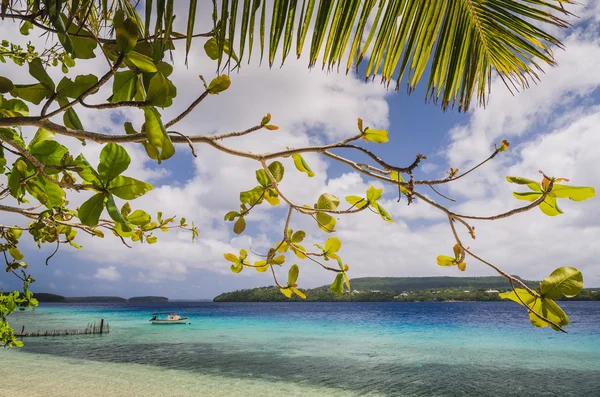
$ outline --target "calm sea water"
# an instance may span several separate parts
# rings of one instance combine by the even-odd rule
[[[562,304],[572,320],[568,335],[532,327],[520,306],[506,302],[446,303],[172,303],[157,306],[47,304],[33,312],[19,313],[11,318],[16,329],[23,325],[29,330],[80,327],[103,318],[110,323],[111,333],[101,336],[79,336],[26,339],[24,349],[0,350],[0,360],[12,363],[17,370],[35,366],[35,375],[1,385],[0,396],[74,396],[78,395],[129,396],[167,395],[236,396],[299,395],[330,396],[600,396],[600,302],[567,302]],[[157,326],[149,323],[151,312],[173,311],[190,317],[190,325]]]

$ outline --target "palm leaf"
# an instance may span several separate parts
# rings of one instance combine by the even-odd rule
[[[239,57],[228,56],[227,63],[235,60],[238,68],[245,57],[250,61],[254,45],[258,44],[262,59],[267,41],[270,67],[278,57],[284,63],[289,54],[295,36],[297,58],[308,48],[308,67],[315,67],[320,57],[324,69],[340,68],[345,63],[347,73],[351,70],[363,72],[365,79],[379,78],[388,87],[393,81],[398,91],[404,83],[410,93],[426,77],[426,100],[440,103],[443,109],[457,106],[460,112],[468,109],[474,97],[479,104],[486,104],[493,75],[497,74],[512,91],[526,88],[538,79],[543,65],[555,65],[552,46],[562,46],[559,40],[546,31],[554,27],[565,28],[569,26],[563,18],[569,14],[562,6],[574,0],[302,0],[302,5],[296,0],[243,0],[243,5],[238,7],[239,0],[213,0],[213,34],[219,47],[218,68],[222,65],[224,51],[232,55],[234,42],[239,49]],[[146,0],[145,28],[139,32],[151,32],[151,10],[156,12],[155,39],[170,40],[173,21],[173,0]],[[191,1],[189,10],[186,39],[186,54],[191,46],[197,1]],[[112,15],[113,7],[123,8],[122,4],[137,4],[132,0],[108,2],[107,16]],[[47,1],[60,9],[65,3],[55,0]],[[102,16],[102,3],[99,2],[97,15]],[[358,69],[361,62],[366,62],[366,67]],[[129,13],[134,12],[134,7],[127,6]],[[255,20],[260,8],[260,22]],[[310,34],[310,45],[305,43]]]
[[[468,109],[474,95],[480,105],[486,103],[493,72],[497,73],[509,88],[518,90],[529,86],[530,82],[537,80],[543,64],[555,65],[551,46],[561,46],[559,40],[543,30],[555,26],[564,28],[569,26],[562,18],[569,13],[561,7],[572,0],[303,0],[301,7],[294,0],[272,0],[265,3],[254,2],[251,13],[244,7],[244,19],[252,18],[259,7],[264,15],[266,6],[272,9],[270,21],[261,22],[261,30],[270,25],[268,38],[261,34],[259,43],[262,51],[266,39],[269,44],[269,65],[280,55],[283,64],[289,53],[295,23],[296,27],[296,56],[300,56],[304,48],[306,36],[312,32],[309,54],[309,67],[314,67],[320,56],[323,68],[339,68],[346,56],[346,73],[352,68],[356,70],[365,57],[368,61],[364,73],[365,79],[373,79],[378,75],[387,87],[393,80],[397,91],[404,81],[410,93],[428,72],[426,95],[428,100],[441,103],[442,109],[457,105],[460,112]],[[246,37],[250,37],[249,52],[253,46],[254,26],[252,22],[242,24],[242,31],[236,33],[242,60]],[[222,0],[219,6],[221,14],[233,19],[235,11],[227,0]],[[224,31],[218,32],[231,43],[234,39],[231,28],[228,36]]]

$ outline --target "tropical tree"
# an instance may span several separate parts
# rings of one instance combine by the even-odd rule
[[[379,75],[386,86],[396,79],[396,90],[404,80],[411,92],[427,72],[427,98],[446,108],[457,105],[459,111],[468,109],[474,94],[481,105],[486,101],[493,72],[514,89],[526,88],[537,77],[541,64],[554,64],[551,48],[562,44],[543,28],[567,26],[562,0],[486,0],[392,1],[274,0],[224,0],[207,10],[190,0],[185,33],[178,33],[174,0],[136,2],[128,0],[8,1],[1,2],[1,17],[24,36],[42,31],[53,45],[41,51],[30,43],[26,47],[2,37],[0,61],[21,65],[36,82],[28,83],[0,76],[0,211],[22,216],[22,224],[0,225],[0,246],[7,272],[22,280],[24,290],[0,294],[0,339],[5,345],[20,344],[6,319],[12,311],[37,305],[29,286],[34,282],[18,244],[26,236],[41,244],[79,248],[78,232],[102,239],[107,232],[118,243],[154,244],[159,240],[155,233],[177,228],[191,233],[192,240],[203,233],[184,218],[153,216],[141,209],[133,210],[130,202],[152,190],[152,185],[125,175],[132,160],[122,143],[141,143],[149,158],[160,164],[176,155],[175,145],[187,145],[195,156],[195,144],[205,144],[230,155],[254,160],[257,164],[255,188],[240,192],[240,205],[223,216],[237,234],[244,233],[247,215],[260,204],[283,205],[288,209],[280,241],[252,264],[246,250],[223,254],[236,274],[247,268],[271,273],[282,295],[304,297],[297,284],[301,267],[292,263],[286,281],[279,281],[274,270],[295,258],[336,273],[330,290],[340,294],[350,287],[349,266],[340,258],[341,239],[329,236],[313,250],[305,248],[306,231],[290,229],[292,215],[310,216],[324,233],[335,234],[338,216],[370,210],[387,222],[394,221],[379,201],[384,191],[372,186],[361,196],[344,197],[347,204],[332,194],[321,194],[312,206],[298,204],[280,188],[287,160],[308,177],[315,175],[301,154],[315,152],[371,178],[393,186],[409,204],[418,199],[444,213],[456,242],[452,256],[439,255],[437,264],[465,270],[467,255],[490,267],[506,278],[513,291],[502,296],[526,307],[533,325],[563,331],[569,320],[554,300],[578,294],[584,284],[580,271],[569,267],[558,268],[535,290],[474,253],[461,239],[457,225],[475,238],[472,220],[491,221],[511,216],[539,207],[547,216],[561,215],[556,199],[584,200],[594,196],[594,189],[559,183],[566,180],[541,174],[541,182],[510,175],[507,180],[532,190],[513,194],[528,204],[497,215],[477,216],[460,213],[424,195],[422,188],[435,188],[464,177],[508,149],[509,142],[501,141],[481,163],[463,173],[451,168],[446,177],[435,180],[418,180],[413,172],[426,157],[418,153],[408,165],[389,164],[360,142],[383,144],[389,140],[388,131],[368,128],[359,117],[356,134],[338,142],[262,153],[235,150],[225,143],[230,138],[246,136],[260,130],[275,134],[270,114],[257,118],[257,124],[242,131],[213,135],[193,135],[172,129],[204,100],[227,90],[231,83],[228,71],[243,69],[243,63],[266,56],[270,65],[286,59],[295,41],[296,55],[300,56],[310,36],[309,67],[314,67],[321,58],[323,68],[360,71],[361,60],[366,62],[365,77],[373,79]],[[169,78],[175,66],[166,61],[164,55],[182,45],[187,53],[198,40],[215,64],[216,76],[203,83],[202,93],[171,120],[163,120],[159,108],[172,107],[178,90]],[[86,130],[76,112],[80,109],[116,109],[124,107],[138,108],[145,120],[140,126],[127,120],[120,135]],[[75,138],[82,142],[103,145],[96,167],[80,154],[75,156],[62,142]],[[70,67],[97,57],[104,57],[109,65],[102,77],[91,74],[72,76]],[[195,26],[198,12],[209,12],[213,18],[210,26]],[[340,148],[364,156],[370,163],[358,162],[339,153]],[[65,75],[59,82],[52,79],[45,69],[59,66]],[[86,199],[77,209],[69,204],[69,196],[80,193]],[[112,85],[112,96],[98,99],[99,88]]]

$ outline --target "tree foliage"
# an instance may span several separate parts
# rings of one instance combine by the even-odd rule
[[[37,243],[80,248],[78,232],[103,239],[106,232],[125,245],[157,243],[157,233],[176,228],[191,233],[192,240],[200,234],[193,223],[132,208],[130,202],[152,190],[152,185],[126,175],[132,160],[122,143],[141,144],[149,158],[160,164],[172,158],[182,143],[196,156],[194,144],[205,144],[228,154],[256,161],[256,176],[239,195],[240,205],[224,215],[238,235],[244,232],[250,212],[259,205],[285,206],[288,210],[280,241],[252,263],[246,251],[224,254],[235,274],[252,267],[259,272],[270,271],[282,296],[305,298],[298,284],[302,267],[291,261],[306,261],[336,274],[329,290],[339,295],[350,288],[349,267],[342,258],[342,241],[333,235],[342,216],[369,210],[386,222],[394,222],[382,202],[383,189],[371,185],[363,195],[340,198],[325,192],[308,204],[298,204],[279,187],[282,180],[294,170],[286,170],[282,158],[291,157],[296,170],[311,178],[314,174],[302,154],[313,152],[345,165],[371,179],[393,186],[409,205],[417,199],[445,213],[455,239],[454,256],[438,256],[438,264],[466,270],[466,256],[488,265],[509,281],[514,294],[505,296],[526,306],[536,326],[548,325],[560,331],[569,320],[554,301],[561,295],[570,296],[581,291],[582,276],[575,268],[559,268],[535,290],[473,253],[461,240],[455,224],[460,224],[473,239],[476,235],[470,220],[493,221],[538,207],[547,215],[560,215],[557,199],[585,200],[594,196],[594,188],[557,184],[566,180],[542,175],[541,182],[510,176],[507,181],[527,186],[533,191],[514,193],[529,204],[493,216],[474,216],[458,213],[426,196],[421,190],[453,182],[509,149],[505,140],[483,162],[461,174],[451,168],[447,177],[436,180],[417,180],[412,172],[426,157],[418,153],[408,166],[391,165],[376,155],[372,148],[393,139],[386,131],[369,128],[358,118],[358,133],[338,142],[259,154],[231,148],[224,141],[259,131],[275,135],[279,127],[271,122],[271,115],[257,116],[257,124],[245,130],[217,135],[193,135],[171,129],[210,96],[223,94],[233,82],[225,71],[240,68],[243,60],[250,59],[254,38],[263,54],[267,40],[269,64],[273,63],[281,45],[283,61],[291,48],[294,26],[297,31],[296,53],[300,56],[307,34],[311,30],[310,66],[322,55],[324,67],[339,67],[343,54],[348,54],[348,68],[368,58],[367,77],[380,73],[387,85],[396,71],[398,84],[405,76],[412,90],[429,67],[428,98],[441,100],[443,109],[457,101],[460,109],[467,109],[474,93],[483,103],[493,70],[508,83],[525,88],[541,63],[553,64],[550,46],[561,44],[538,26],[567,26],[557,15],[567,13],[560,7],[565,1],[502,0],[474,1],[304,1],[274,0],[267,21],[267,3],[254,0],[214,2],[213,20],[203,33],[194,33],[197,1],[190,1],[186,34],[175,31],[174,0],[147,2],[143,17],[133,1],[2,1],[1,16],[25,37],[32,29],[45,34],[56,43],[40,52],[29,42],[26,49],[3,38],[0,48],[0,60],[22,66],[24,73],[14,81],[8,76],[0,76],[0,211],[20,215],[26,222],[16,225],[0,225],[0,247],[8,272],[23,281],[23,291],[0,295],[0,341],[6,345],[19,344],[5,318],[15,310],[37,305],[28,286],[34,282],[18,244],[27,236]],[[176,104],[177,88],[170,79],[174,66],[164,58],[183,41],[188,52],[194,40],[201,40],[207,57],[215,61],[216,76],[206,80],[200,75],[198,98],[171,120],[163,120],[161,110]],[[77,112],[81,109],[117,109],[125,107],[138,108],[145,121],[139,126],[127,120],[120,135],[86,130]],[[96,168],[82,154],[75,156],[62,142],[75,138],[82,143],[103,144]],[[73,76],[70,67],[102,56],[109,66],[103,75],[84,74]],[[307,239],[307,232],[290,228],[293,214],[311,217],[324,234]],[[341,156],[339,148],[366,157],[370,164]],[[58,82],[51,78],[46,69],[59,66],[65,75]],[[287,281],[277,280],[275,267],[287,267]],[[86,198],[76,209],[69,202],[74,193]],[[99,98],[100,87],[113,87],[109,98]],[[26,128],[38,129],[30,140],[23,132]],[[373,25],[366,23],[375,12]],[[356,143],[364,139],[366,147]]]

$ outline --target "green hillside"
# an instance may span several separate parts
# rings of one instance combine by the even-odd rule
[[[489,277],[364,277],[351,279],[351,284],[352,290],[406,291],[415,291],[432,289],[448,289],[452,288],[477,289],[507,289],[508,285],[507,280],[500,276],[491,276]],[[536,288],[539,286],[539,281],[533,281],[523,280],[529,287]]]
[[[503,277],[407,277],[403,278],[389,277],[367,277],[351,279],[352,291],[341,295],[335,294],[329,290],[329,286],[302,290],[306,295],[306,301],[311,302],[409,302],[460,301],[501,301],[497,293],[489,290],[505,292],[511,288]],[[303,301],[295,295],[289,300],[275,287],[262,287],[257,288],[233,291],[221,294],[214,298],[214,302],[272,302]],[[600,300],[600,291],[585,289],[573,300]],[[523,280],[528,285],[534,288],[538,286],[540,282]]]

